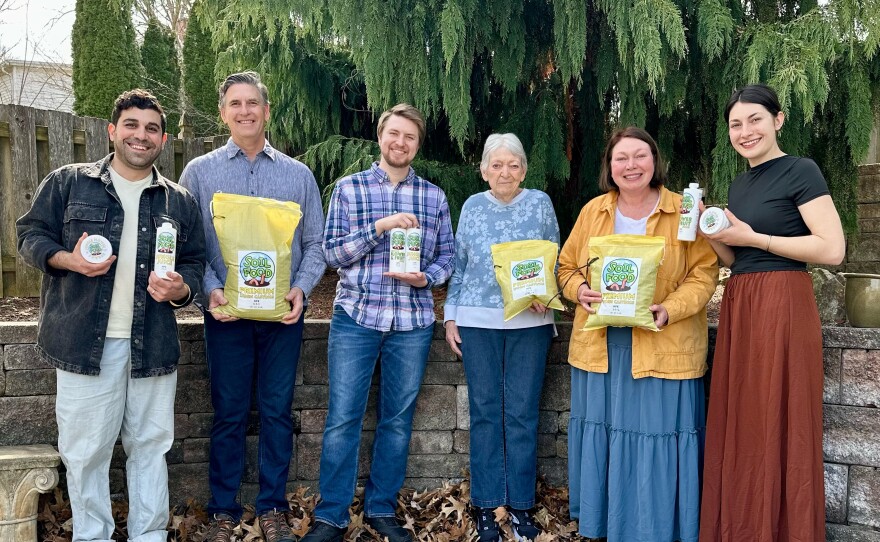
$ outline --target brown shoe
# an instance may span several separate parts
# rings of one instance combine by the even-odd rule
[[[265,542],[297,542],[297,538],[293,535],[287,522],[286,514],[273,509],[260,516],[258,520]]]
[[[229,516],[225,514],[215,514],[211,521],[210,526],[202,542],[230,542],[234,528],[236,527],[236,522]]]

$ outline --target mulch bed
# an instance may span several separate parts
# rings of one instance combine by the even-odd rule
[[[418,542],[473,542],[477,540],[476,526],[469,509],[469,481],[465,480],[455,484],[447,483],[442,488],[420,492],[409,489],[402,490],[398,500],[398,516],[415,535]],[[587,540],[577,535],[577,523],[569,519],[568,488],[556,488],[539,481],[537,488],[537,504],[534,515],[536,522],[544,532],[534,542],[541,542]],[[59,488],[53,493],[41,496],[38,539],[47,542],[70,542],[72,526],[70,506]],[[173,509],[169,527],[169,540],[184,542],[200,542],[208,528],[208,516],[200,506],[192,503]],[[312,512],[318,498],[307,488],[301,488],[287,496],[293,510],[287,518],[295,535],[303,536],[312,525]],[[380,541],[379,535],[365,523],[363,515],[363,489],[359,487],[351,510],[352,520],[344,540],[351,542]],[[235,538],[241,542],[262,541],[262,535],[251,506],[247,506],[241,522],[234,532]],[[123,541],[127,540],[126,521],[127,503],[113,502],[113,513],[116,520],[116,530],[113,535],[114,540]],[[498,508],[495,513],[503,532],[505,542],[515,540],[510,527],[510,520],[504,508]]]

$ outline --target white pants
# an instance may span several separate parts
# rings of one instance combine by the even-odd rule
[[[165,456],[173,443],[174,411],[177,373],[156,377],[134,379],[130,377],[130,340],[106,338],[99,376],[88,376],[57,370],[56,418],[59,430],[58,447],[67,471],[66,475],[73,516],[73,542],[88,541],[110,541],[115,525],[111,510],[109,487],[109,469],[114,446],[121,429],[121,439],[127,457],[126,468],[130,510],[127,524],[129,540],[133,542],[166,542],[169,515],[168,478]]]

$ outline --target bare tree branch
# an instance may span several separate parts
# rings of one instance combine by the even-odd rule
[[[15,0],[0,0],[0,13],[14,9],[15,9],[16,5],[12,2]]]
[[[69,5],[55,10],[55,14],[36,31],[32,31],[27,11],[31,6],[30,1],[26,0],[22,5],[14,0],[0,0],[0,12],[21,9],[25,9],[24,38],[10,47],[9,44],[0,46],[0,61],[10,62],[10,52],[13,48],[22,51],[15,63],[16,77],[10,98],[12,102],[19,105],[43,107],[70,107],[73,99],[70,79],[71,74],[69,65],[60,54],[45,47],[45,37],[53,31],[63,17],[73,12]]]
[[[175,36],[177,50],[181,51],[184,38],[190,10],[195,0],[134,0],[133,9],[135,24],[142,30],[151,19],[155,19],[172,31]]]

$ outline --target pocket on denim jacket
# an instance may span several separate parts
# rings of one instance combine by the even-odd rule
[[[63,239],[65,246],[72,250],[83,231],[90,235],[102,235],[106,237],[105,225],[107,221],[108,211],[107,207],[87,203],[77,202],[70,202],[65,209],[63,220],[64,224],[63,229]]]

